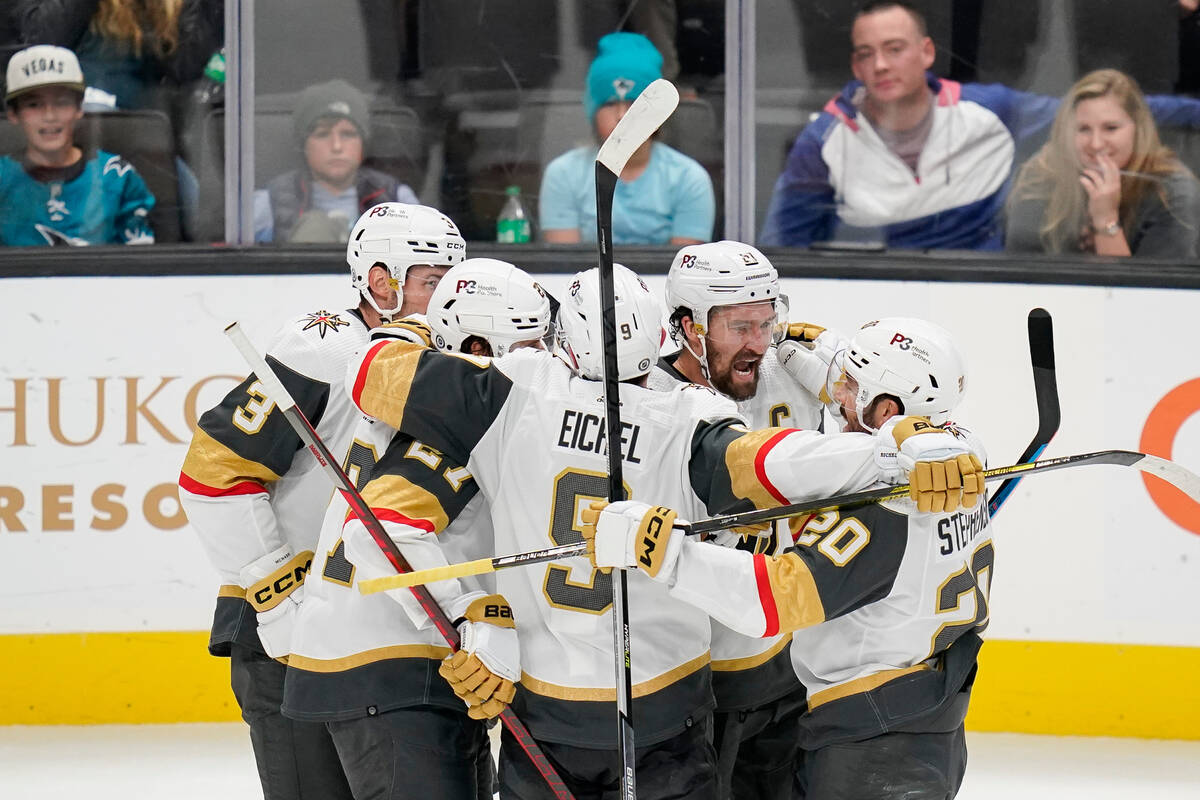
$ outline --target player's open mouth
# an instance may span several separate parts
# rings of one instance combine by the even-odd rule
[[[748,359],[743,359],[735,360],[732,364],[732,371],[735,375],[745,378],[752,377],[758,366],[760,358],[752,358]]]
[[[61,135],[65,129],[61,126],[56,127],[51,127],[39,128],[38,131],[39,135],[46,137],[53,137]]]

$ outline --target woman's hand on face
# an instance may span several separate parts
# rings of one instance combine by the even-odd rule
[[[1098,154],[1097,159],[1098,165],[1084,168],[1079,180],[1088,196],[1088,213],[1094,227],[1099,229],[1114,221],[1119,221],[1120,193],[1120,169],[1114,160],[1106,154]]]

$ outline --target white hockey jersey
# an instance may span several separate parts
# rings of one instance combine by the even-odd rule
[[[450,460],[466,464],[490,505],[498,554],[581,541],[578,511],[592,500],[607,495],[603,384],[576,378],[561,360],[540,351],[517,351],[497,361],[434,353],[395,343],[373,346],[348,380],[355,402],[369,414],[430,446]],[[685,517],[700,518],[715,509],[765,507],[786,502],[791,489],[810,486],[813,496],[867,486],[877,478],[875,439],[865,436],[830,437],[787,429],[746,430],[731,402],[706,389],[685,384],[664,393],[621,384],[623,474],[630,497],[670,505]],[[574,558],[497,573],[497,587],[512,605],[521,643],[523,676],[513,705],[536,739],[586,747],[615,747],[612,704],[615,699],[611,610],[611,576],[592,569],[586,557]],[[665,586],[638,573],[629,574],[633,697],[639,745],[672,737],[711,709],[708,615],[669,596]],[[379,513],[390,533],[428,518],[429,513],[413,513],[397,494]],[[388,481],[383,457],[365,494],[375,508],[375,484]],[[349,520],[346,535],[361,522]]]
[[[805,747],[869,738],[891,730],[953,730],[963,719],[981,633],[988,621],[988,600],[994,553],[986,500],[954,513],[918,513],[908,498],[826,513],[810,518],[793,547],[781,556],[771,557],[684,543],[671,594],[697,604],[732,628],[753,636],[794,630],[790,652],[795,671],[809,690],[809,711],[802,724]],[[727,591],[720,602],[713,602],[707,588],[717,582]],[[972,439],[971,449],[982,457],[982,447]]]
[[[766,704],[800,688],[787,652],[792,633],[786,632],[770,637],[746,636],[713,620],[711,648],[714,691],[718,710],[742,710]],[[737,402],[738,410],[752,428],[791,427],[809,430],[820,430],[823,416],[823,405],[780,366],[774,347],[767,349],[759,365],[759,382],[755,396]],[[674,355],[660,360],[649,375],[647,387],[661,391],[670,390],[690,380],[674,367]],[[775,537],[744,541],[740,547],[773,555],[780,553],[792,543],[787,523],[785,519],[774,524]]]
[[[281,709],[287,717],[309,721],[351,719],[415,705],[436,705],[466,714],[466,707],[437,673],[438,664],[451,650],[408,589],[365,596],[357,591],[356,581],[395,574],[395,569],[363,525],[352,526],[342,535],[350,507],[340,493],[335,493],[325,513],[319,540],[295,623]],[[358,418],[345,469],[359,491],[364,492],[385,454],[381,469],[389,477],[372,485],[369,503],[401,505],[424,514],[419,525],[402,527],[406,534],[398,543],[405,558],[416,568],[487,557],[494,552],[490,515],[475,482],[463,467],[449,462],[438,452],[379,421],[364,416],[355,408]],[[400,339],[426,345],[430,337],[422,316],[414,315],[371,331],[371,342]],[[462,591],[483,595],[495,592],[491,575],[460,580]],[[434,493],[414,503],[414,497],[428,491]]]
[[[329,479],[267,395],[253,373],[200,418],[179,477],[180,501],[221,581],[209,647],[215,655],[228,655],[231,640],[260,650],[253,607],[248,603],[238,575],[243,567],[287,544],[294,555],[311,557],[318,540],[321,519],[334,489]],[[352,430],[362,414],[350,403],[343,387],[347,363],[368,341],[368,328],[356,309],[333,313],[323,310],[299,317],[278,330],[267,350],[267,360],[335,457],[343,458],[348,454]]]

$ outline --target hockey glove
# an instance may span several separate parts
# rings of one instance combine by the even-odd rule
[[[946,513],[975,506],[984,490],[983,468],[979,459],[959,438],[921,417],[905,417],[896,422],[890,429],[890,434],[898,448],[897,465],[907,473],[911,499],[916,502],[918,510],[923,512]]]
[[[832,403],[827,383],[831,364],[836,353],[845,347],[845,342],[836,332],[803,323],[794,323],[788,326],[788,335],[776,346],[776,354],[781,365],[802,387],[821,402],[827,404]]]
[[[303,596],[303,584],[314,554],[309,550],[293,556],[289,547],[285,545],[242,568],[239,578],[246,587],[246,599],[257,612],[258,636],[265,652],[272,658],[284,658],[290,654],[293,625]]]
[[[461,602],[469,601],[457,626],[460,637],[460,649],[443,660],[439,670],[457,696],[467,704],[469,717],[473,719],[492,719],[501,714],[515,696],[515,685],[521,675],[518,640],[511,608],[503,596],[497,594],[485,596],[474,594],[463,597]]]
[[[805,322],[788,323],[785,331],[784,340],[803,343],[815,343],[820,336],[827,330],[823,327]]]
[[[602,569],[616,567],[625,568],[636,567],[655,579],[667,581],[672,574],[682,545],[682,532],[674,531],[673,526],[677,520],[677,512],[661,506],[652,506],[635,501],[622,501],[611,503],[596,501],[581,512],[581,530],[594,566]]]
[[[429,348],[433,348],[433,333],[423,314],[413,314],[393,321],[384,323],[372,330],[370,335],[372,341],[388,339],[400,339]]]

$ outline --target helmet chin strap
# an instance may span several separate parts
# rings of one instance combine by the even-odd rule
[[[392,309],[388,310],[381,309],[372,292],[368,286],[365,292],[361,293],[364,298],[380,317],[383,323],[389,323],[393,321],[398,317],[403,304],[403,292],[397,289],[396,302],[396,307]]]
[[[707,362],[707,351],[703,335],[699,337],[701,353],[697,353],[690,345],[685,335],[682,342],[684,348],[695,358],[699,365],[702,376],[711,386],[712,382],[709,368]]]

